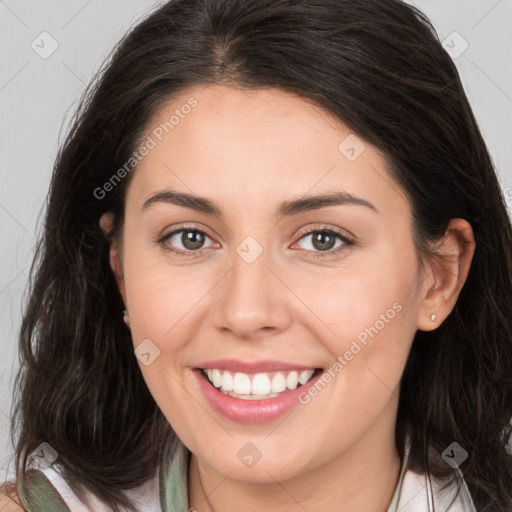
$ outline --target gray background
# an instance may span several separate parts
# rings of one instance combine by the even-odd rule
[[[66,0],[0,0],[0,113],[2,121],[0,143],[0,217],[1,239],[0,266],[0,324],[2,328],[2,350],[0,361],[0,481],[13,477],[12,452],[9,437],[11,390],[17,366],[17,333],[20,323],[22,302],[37,233],[41,222],[41,211],[58,145],[64,134],[79,95],[115,43],[127,29],[149,10],[161,3],[148,0]],[[512,207],[512,155],[510,151],[512,128],[512,74],[510,70],[510,51],[512,47],[512,0],[417,0],[409,2],[425,12],[433,22],[441,40],[446,40],[455,52],[462,50],[465,40],[469,46],[462,54],[454,58],[473,109],[496,165],[508,202]],[[54,53],[44,60],[31,46],[33,41],[44,51],[50,49],[51,39],[41,42],[41,32],[48,32],[59,45]]]

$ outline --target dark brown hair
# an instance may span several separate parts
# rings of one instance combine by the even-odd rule
[[[83,96],[71,128],[56,160],[47,203],[46,219],[31,272],[30,289],[20,333],[21,368],[16,380],[17,397],[12,428],[17,431],[16,452],[17,479],[23,479],[28,455],[44,440],[57,451],[67,479],[78,492],[82,483],[115,509],[130,502],[121,490],[137,486],[154,474],[167,441],[175,436],[143,380],[122,315],[123,304],[109,265],[109,244],[99,228],[99,218],[106,211],[115,212],[115,236],[120,236],[127,178],[101,199],[95,192],[130,158],[150,118],[161,105],[190,85],[220,83],[242,88],[276,87],[314,102],[342,120],[352,131],[381,150],[389,165],[390,175],[406,193],[412,204],[416,244],[419,254],[428,254],[430,245],[442,236],[451,218],[465,218],[473,227],[477,247],[470,271],[455,308],[439,328],[431,332],[417,332],[402,379],[395,440],[402,456],[405,431],[411,429],[413,460],[423,460],[429,445],[441,452],[455,440],[470,454],[461,469],[478,511],[512,511],[512,458],[506,448],[512,414],[512,229],[496,173],[454,65],[427,18],[417,9],[397,0],[174,0],[160,7],[126,35]],[[451,478],[453,471],[447,464],[437,467],[432,460],[428,471],[440,478]]]

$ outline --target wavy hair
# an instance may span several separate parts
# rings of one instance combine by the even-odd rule
[[[411,431],[411,455],[420,468],[426,456],[428,473],[447,481],[454,476],[451,468],[428,459],[428,446],[440,452],[455,440],[469,452],[461,470],[478,511],[512,511],[512,457],[506,447],[511,435],[512,399],[512,228],[497,175],[454,65],[424,13],[398,0],[172,0],[150,13],[125,35],[84,93],[57,156],[45,208],[45,218],[32,268],[19,339],[20,369],[15,382],[12,428],[18,481],[27,479],[27,457],[43,440],[58,452],[64,475],[77,494],[87,488],[117,511],[122,506],[136,510],[123,491],[141,484],[154,475],[166,445],[175,434],[149,392],[134,354],[130,334],[122,320],[123,304],[109,264],[109,240],[101,232],[98,221],[104,212],[115,212],[113,238],[121,236],[127,178],[102,198],[96,191],[131,157],[153,113],[187,87],[200,84],[220,84],[249,89],[276,87],[311,101],[338,117],[357,135],[374,145],[384,154],[390,175],[405,192],[413,208],[414,240],[419,255],[428,255],[433,242],[441,238],[451,218],[465,218],[473,228],[477,246],[470,272],[453,311],[439,328],[429,333],[417,331],[402,378],[395,439],[402,457],[406,431]]]

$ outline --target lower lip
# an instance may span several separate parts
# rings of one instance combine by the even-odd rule
[[[286,414],[299,404],[299,396],[303,393],[307,393],[308,389],[313,386],[323,373],[321,371],[305,384],[300,386],[294,390],[290,390],[279,395],[273,398],[258,400],[250,400],[238,399],[225,394],[220,391],[211,384],[201,370],[194,370],[201,389],[206,398],[214,410],[231,420],[244,423],[262,423],[269,422]]]

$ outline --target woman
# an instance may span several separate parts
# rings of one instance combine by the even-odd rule
[[[423,14],[398,0],[207,0],[174,0],[162,6],[127,35],[84,100],[55,165],[43,235],[33,270],[34,280],[21,331],[22,368],[18,378],[17,491],[26,510],[229,510],[459,511],[512,511],[512,455],[507,451],[512,413],[512,230],[496,174],[454,66]]]

